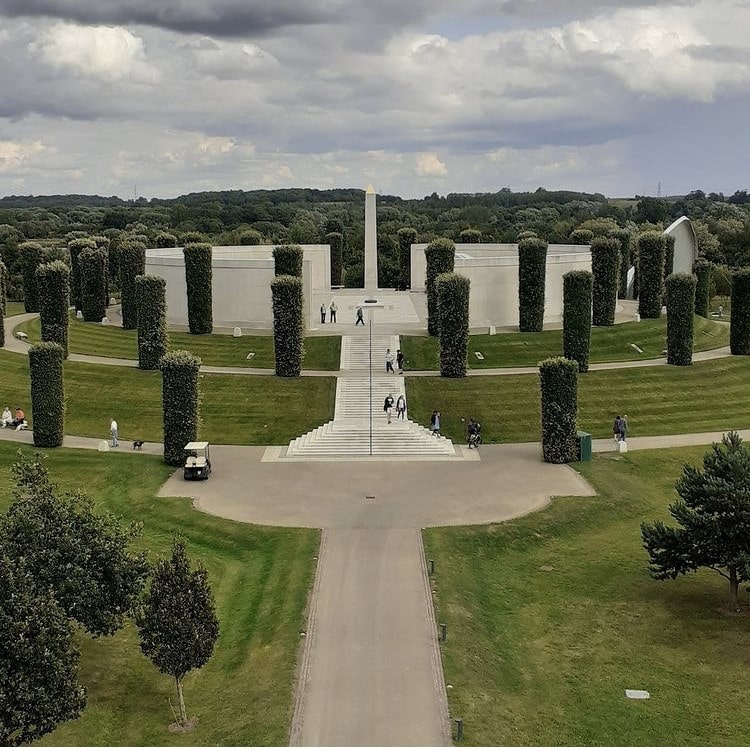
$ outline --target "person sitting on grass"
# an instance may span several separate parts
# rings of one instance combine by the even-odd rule
[[[11,421],[10,426],[17,430],[24,424],[25,420],[25,414],[23,410],[18,406],[15,411],[15,418]]]
[[[12,414],[8,406],[5,407],[0,418],[0,427],[4,428],[9,425],[12,421]]]

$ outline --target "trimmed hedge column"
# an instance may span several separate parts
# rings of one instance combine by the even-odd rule
[[[425,285],[427,297],[428,325],[428,335],[439,336],[439,317],[436,294],[434,286],[435,281],[441,273],[453,273],[455,261],[455,245],[452,240],[445,238],[440,238],[428,244],[425,250],[426,264],[426,278]]]
[[[710,307],[711,265],[711,263],[700,257],[694,264],[693,271],[697,279],[695,301],[695,314],[709,319]]]
[[[580,245],[589,245],[592,241],[594,237],[593,231],[586,229],[576,229],[571,232],[570,237],[573,244]]]
[[[162,390],[164,441],[164,461],[169,466],[183,466],[186,457],[184,447],[188,443],[197,439],[200,418],[199,413],[200,400],[199,393],[199,372],[201,364],[200,358],[185,350],[177,350],[166,354],[160,361],[160,368],[162,375]]]
[[[631,265],[630,238],[630,233],[626,230],[617,230],[611,236],[618,241],[620,248],[620,259],[618,289],[618,297],[621,299],[627,299],[627,278],[629,269]]]
[[[49,448],[60,446],[63,444],[65,401],[63,375],[63,365],[64,355],[62,347],[54,342],[42,342],[32,346],[29,350],[31,408],[33,419],[33,438],[35,447]]]
[[[439,319],[440,341],[440,369],[442,377],[457,378],[466,377],[469,333],[469,313],[470,279],[449,271],[439,275],[435,281],[435,287]]]
[[[589,362],[592,318],[592,300],[593,278],[592,273],[586,270],[575,270],[563,274],[563,351],[564,357],[577,362],[579,373],[588,371]]]
[[[288,275],[302,278],[303,256],[303,249],[298,245],[286,245],[275,247],[273,251],[273,256],[275,264],[275,276]]]
[[[273,309],[275,370],[276,375],[282,377],[300,377],[304,353],[303,340],[304,325],[303,318],[303,285],[301,277],[287,275],[282,275],[276,277],[271,283]]]
[[[343,235],[339,232],[330,232],[325,235],[325,241],[330,247],[330,264],[331,286],[341,286],[342,282],[343,250]]]
[[[145,247],[141,242],[130,241],[122,245],[120,250],[119,281],[121,301],[122,328],[128,330],[136,329],[138,326],[135,278],[145,274]]]
[[[212,246],[206,243],[196,243],[187,245],[183,249],[185,268],[189,330],[191,334],[211,334],[213,329],[212,306]]]
[[[461,231],[459,235],[459,241],[462,243],[467,243],[472,244],[481,242],[481,231],[476,229],[468,228]]]
[[[673,273],[674,261],[675,237],[671,235],[664,234],[665,247],[664,268],[664,280]]]
[[[694,311],[696,287],[696,277],[691,274],[676,273],[668,276],[665,283],[666,293],[667,319],[667,360],[668,364],[683,366],[692,364]]]
[[[518,292],[519,314],[519,331],[526,332],[536,332],[543,331],[545,288],[546,262],[548,243],[541,239],[532,237],[521,240],[518,244]]]
[[[39,293],[41,334],[42,341],[54,342],[60,345],[66,359],[68,356],[68,329],[69,321],[68,312],[70,296],[70,272],[68,266],[61,261],[57,260],[39,267],[36,273],[36,280]]]
[[[664,236],[657,232],[646,232],[638,237],[639,291],[639,313],[642,318],[660,318],[663,294],[663,277],[665,246]]]
[[[139,275],[135,280],[138,333],[138,339],[139,369],[152,370],[158,369],[161,358],[166,354],[168,347],[168,338],[166,324],[165,279],[154,275]]]
[[[413,228],[409,227],[405,227],[398,230],[397,234],[398,240],[398,252],[399,278],[402,288],[407,289],[411,289],[411,245],[417,242],[417,231]]]
[[[70,259],[71,277],[70,281],[71,287],[71,303],[77,311],[82,309],[81,290],[81,282],[79,260],[80,253],[84,250],[96,248],[96,242],[90,238],[78,238],[71,240],[68,244]]]
[[[744,268],[733,272],[731,282],[730,340],[730,350],[732,355],[750,355],[750,268]]]
[[[614,324],[619,279],[620,251],[620,243],[616,238],[595,237],[591,244],[591,254],[593,281],[593,314],[592,321],[594,326],[610,326]]]
[[[25,242],[18,246],[22,266],[24,297],[24,308],[27,313],[39,312],[38,294],[35,275],[38,267],[43,263],[44,255],[44,251],[41,245],[35,242]]]
[[[0,259],[0,313],[5,316],[7,309],[7,300],[9,277],[9,272],[7,267],[4,262]]]
[[[539,363],[541,395],[541,418],[543,458],[545,462],[559,464],[577,461],[577,380],[578,364],[574,361],[559,357],[547,359]]]
[[[81,308],[84,321],[99,323],[106,315],[107,269],[108,253],[103,249],[86,249],[81,252],[78,258],[81,289]]]

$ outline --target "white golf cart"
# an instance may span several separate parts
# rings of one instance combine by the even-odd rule
[[[187,454],[184,467],[184,480],[199,480],[208,479],[211,473],[211,463],[208,442],[190,442],[185,445],[184,449]]]

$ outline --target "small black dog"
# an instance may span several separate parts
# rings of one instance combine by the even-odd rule
[[[133,450],[140,450],[145,442],[142,440],[136,440],[134,441],[133,442]]]

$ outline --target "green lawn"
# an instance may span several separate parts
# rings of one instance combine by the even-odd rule
[[[170,349],[186,349],[200,357],[205,365],[264,368],[274,368],[274,348],[272,336],[245,336],[237,338],[227,335],[192,335],[188,333],[171,331],[170,336]],[[137,331],[125,330],[116,326],[105,326],[81,321],[71,315],[69,333],[69,350],[75,353],[138,360]],[[309,337],[305,339],[305,356],[302,367],[312,370],[338,370],[340,362],[340,337]],[[36,318],[15,328],[26,332],[30,341],[40,341],[40,320]],[[251,360],[246,360],[249,352],[255,353]]]
[[[25,312],[24,302],[6,301],[6,309],[5,316],[9,317],[21,314]]]
[[[335,377],[312,377],[289,379],[266,376],[201,374],[200,379],[202,394],[202,422],[201,437],[214,443],[235,444],[282,445],[332,418],[335,398]],[[161,441],[162,435],[161,375],[158,371],[140,371],[134,368],[67,362],[65,366],[66,412],[65,432],[70,435],[107,436],[110,416],[116,417],[123,440],[138,438],[149,441]],[[22,405],[30,415],[28,358],[0,350],[0,407]]]
[[[144,523],[141,546],[160,554],[167,552],[175,531],[186,537],[189,555],[206,563],[222,627],[213,657],[205,667],[186,678],[187,713],[200,719],[192,734],[173,734],[166,729],[173,719],[167,699],[175,701],[173,680],[160,674],[141,654],[135,630],[131,625],[114,636],[94,640],[80,633],[79,642],[82,653],[81,679],[88,692],[88,707],[80,719],[63,725],[43,741],[54,746],[286,745],[292,712],[293,683],[307,596],[312,580],[320,533],[314,530],[266,528],[226,521],[193,511],[188,500],[155,498],[157,490],[171,472],[157,458],[144,455],[122,455],[60,449],[50,454],[48,465],[55,481],[68,490],[82,485],[101,508]],[[14,461],[17,446],[0,441],[0,508],[5,509],[10,499],[9,464]]]
[[[451,716],[464,717],[466,745],[591,746],[747,746],[749,716],[746,671],[750,640],[747,618],[725,615],[729,587],[724,579],[707,571],[663,583],[650,578],[638,528],[641,520],[667,519],[666,505],[674,496],[673,485],[685,461],[699,462],[705,448],[597,456],[591,464],[580,468],[601,494],[597,498],[561,498],[546,509],[519,520],[490,526],[425,530],[426,555],[437,563],[433,581],[438,621],[448,625],[448,640],[442,647]],[[627,700],[623,693],[627,689],[647,689],[652,697],[645,701]]]
[[[617,413],[629,415],[629,435],[636,436],[750,428],[750,400],[747,393],[750,380],[750,358],[727,357],[686,367],[662,366],[592,372],[579,376],[579,427],[597,437],[610,437],[613,418]],[[460,421],[474,416],[482,424],[484,441],[516,442],[540,440],[539,389],[537,374],[516,376],[478,376],[462,379],[449,379],[437,377],[414,377],[406,379],[410,418],[427,426],[431,412],[435,409],[441,410],[443,433],[455,440],[464,441],[466,424]]]
[[[547,330],[536,333],[503,333],[492,336],[484,334],[471,336],[469,343],[469,367],[473,369],[522,366],[535,366],[541,359],[562,354],[562,330]],[[661,357],[665,347],[666,333],[666,317],[622,324],[611,327],[596,327],[592,329],[591,362],[608,362],[650,359]],[[439,347],[437,338],[424,336],[403,336],[401,340],[401,349],[406,354],[408,370],[438,370]],[[696,316],[694,351],[702,351],[727,346],[729,342],[729,326]],[[631,343],[637,344],[644,352],[639,353],[631,347]],[[477,351],[482,353],[485,359],[480,362],[475,355]]]

